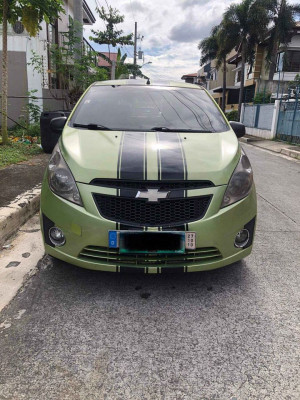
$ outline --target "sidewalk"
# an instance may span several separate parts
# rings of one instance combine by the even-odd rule
[[[50,155],[43,153],[28,160],[20,163],[11,165],[5,168],[0,170],[0,246],[12,235],[33,215],[39,210],[40,187],[46,166],[47,166]]]
[[[278,141],[268,140],[256,137],[250,135],[246,135],[238,140],[242,141],[241,142],[253,145],[254,146],[277,153],[280,153],[287,156],[300,160],[300,146],[288,144],[288,143],[282,141]]]

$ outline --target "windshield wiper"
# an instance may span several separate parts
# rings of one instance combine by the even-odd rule
[[[111,129],[105,126],[92,123],[88,124],[83,124],[73,123],[73,127],[85,128],[91,130],[111,130]]]
[[[150,129],[150,131],[154,131],[171,132],[190,132],[207,133],[211,133],[213,132],[209,130],[205,130],[189,129],[183,129],[171,128],[160,126],[156,127],[154,127]]]

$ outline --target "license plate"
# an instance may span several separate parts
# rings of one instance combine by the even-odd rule
[[[152,253],[165,254],[183,254],[187,250],[192,250],[196,248],[196,236],[195,232],[162,231],[149,231],[145,232],[141,231],[109,231],[109,247],[117,249],[118,247],[120,253],[135,253],[148,254]]]

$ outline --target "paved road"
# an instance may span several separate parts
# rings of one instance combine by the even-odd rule
[[[254,167],[258,196],[259,214],[256,240],[253,254],[241,263],[212,272],[185,275],[157,276],[119,275],[85,271],[45,257],[39,264],[39,271],[0,315],[0,399],[52,400],[103,400],[166,400],[292,400],[300,398],[299,328],[300,238],[300,164],[252,147],[244,145]]]

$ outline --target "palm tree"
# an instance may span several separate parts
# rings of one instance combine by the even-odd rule
[[[270,12],[271,20],[272,18],[273,25],[269,33],[268,43],[267,48],[267,61],[269,68],[269,80],[273,80],[274,75],[276,66],[276,58],[279,47],[282,43],[286,48],[291,39],[291,35],[295,26],[295,18],[300,15],[300,4],[288,4],[286,0],[267,0],[267,7]]]
[[[223,71],[222,104],[222,109],[225,113],[226,101],[226,79],[227,67],[226,58],[227,54],[231,51],[234,46],[234,42],[231,37],[229,32],[225,32],[223,24],[221,24],[212,28],[210,36],[204,39],[199,43],[198,47],[202,52],[201,54],[200,65],[204,65],[209,61],[215,59],[216,61],[216,67],[217,71],[223,64]]]
[[[269,13],[266,7],[266,2],[263,0],[244,0],[239,4],[231,4],[223,16],[223,23],[225,32],[228,32],[233,41],[233,48],[235,44],[238,52],[241,56],[241,77],[239,99],[238,116],[240,116],[242,103],[244,94],[244,88],[245,66],[246,62],[253,62],[255,46],[265,37],[270,19]]]

